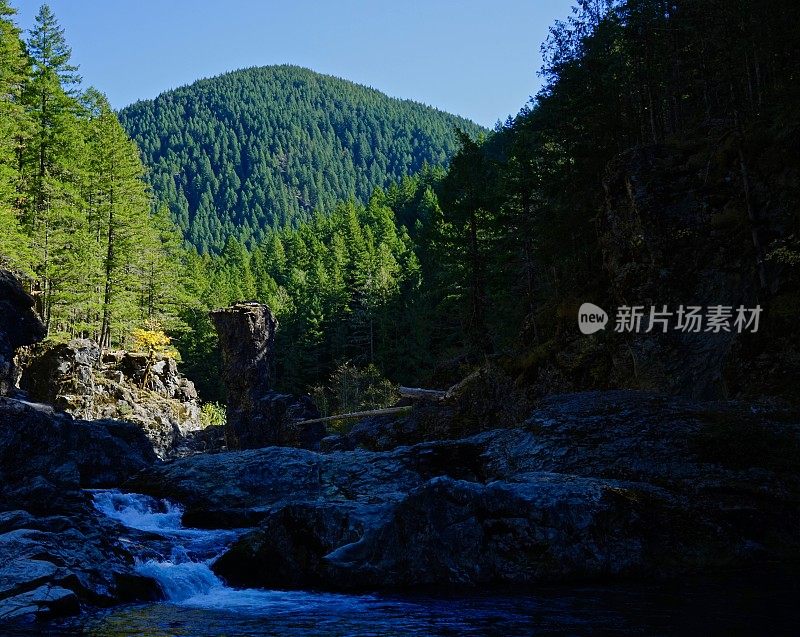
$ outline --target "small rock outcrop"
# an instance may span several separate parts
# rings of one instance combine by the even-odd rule
[[[18,279],[8,271],[0,270],[0,396],[7,395],[14,387],[15,375],[14,358],[16,349],[23,346],[32,344],[42,340],[46,332],[45,327],[33,309],[34,301],[24,290]]]
[[[95,342],[85,339],[74,339],[68,342],[50,346],[33,348],[28,354],[19,385],[34,400],[52,405],[57,409],[85,419],[118,419],[137,423],[146,433],[159,456],[163,458],[173,455],[180,449],[188,436],[201,428],[198,396],[193,383],[179,374],[175,360],[168,357],[161,357],[151,364],[146,354],[121,351],[111,351],[104,354]]]
[[[275,334],[277,329],[277,320],[267,306],[256,303],[239,303],[230,307],[212,311],[210,316],[218,334],[223,357],[223,371],[227,394],[226,442],[229,449],[249,449],[272,445],[317,448],[325,433],[323,424],[302,425],[302,421],[318,418],[319,414],[310,397],[285,394],[273,391],[272,373]]]

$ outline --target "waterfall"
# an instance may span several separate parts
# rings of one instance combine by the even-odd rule
[[[269,614],[296,611],[299,607],[310,613],[314,608],[325,609],[327,613],[333,608],[351,611],[374,601],[373,595],[356,596],[298,591],[275,591],[252,589],[232,589],[213,573],[210,566],[245,530],[220,530],[186,529],[182,524],[183,510],[179,505],[140,494],[121,492],[117,490],[92,490],[94,506],[106,516],[119,522],[130,529],[135,542],[129,542],[129,547],[139,546],[143,547],[136,559],[136,571],[158,582],[168,602],[196,608],[229,610],[234,609],[256,614]]]
[[[226,530],[204,530],[183,528],[181,520],[183,512],[181,507],[166,500],[160,500],[144,495],[109,490],[93,492],[95,507],[109,518],[115,519],[131,529],[148,532],[163,538],[152,551],[160,553],[160,558],[137,558],[136,571],[157,580],[168,601],[186,603],[226,591],[225,584],[210,570],[210,565],[241,532]]]

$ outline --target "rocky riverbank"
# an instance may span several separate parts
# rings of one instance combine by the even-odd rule
[[[133,560],[139,547],[154,540],[98,512],[87,489],[116,488],[174,501],[184,508],[181,525],[213,529],[249,527],[210,567],[231,587],[346,590],[523,587],[558,582],[633,580],[767,568],[800,558],[800,413],[777,405],[698,401],[634,391],[585,392],[552,396],[540,402],[517,422],[487,420],[461,435],[452,425],[459,405],[423,404],[402,419],[360,423],[351,435],[312,440],[294,436],[306,426],[293,413],[273,408],[269,383],[242,386],[231,439],[251,446],[264,435],[273,445],[162,460],[168,455],[143,424],[116,419],[82,420],[48,406],[0,396],[0,621],[76,613],[88,607],[159,598],[164,590]],[[42,338],[28,300],[15,288],[12,311],[0,317],[4,360],[10,360],[11,349]],[[270,339],[254,338],[258,350],[227,357],[228,373],[256,368]],[[80,379],[87,346],[71,344],[49,356],[69,362],[70,373]],[[414,428],[435,421],[438,408],[447,427],[440,440]],[[226,320],[252,317],[262,310],[250,305],[234,308]],[[65,396],[92,398],[85,391],[69,393],[57,382],[56,395]]]
[[[258,521],[259,527],[231,548],[214,567],[232,585],[339,589],[460,585],[519,584],[620,576],[654,577],[748,566],[800,556],[800,476],[796,462],[800,448],[798,415],[732,403],[704,403],[633,392],[591,392],[550,397],[519,428],[492,430],[466,439],[423,443],[378,453],[361,450],[320,453],[297,449],[273,448],[194,457],[146,469],[127,483],[130,489],[185,502],[189,524],[238,526]]]
[[[30,400],[46,404],[82,419],[117,419],[138,424],[149,438],[156,454],[163,459],[192,450],[194,437],[202,434],[199,399],[193,383],[178,373],[176,361],[168,356],[160,355],[151,361],[146,353],[122,351],[102,351],[98,344],[88,339],[73,339],[64,343],[40,345],[29,348],[19,357],[22,361],[19,386]]]

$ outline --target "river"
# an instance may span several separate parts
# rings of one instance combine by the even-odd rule
[[[607,634],[632,635],[703,634],[792,634],[798,625],[799,584],[796,576],[765,577],[756,584],[751,577],[733,576],[720,580],[602,586],[546,586],[522,593],[401,595],[397,594],[343,594],[323,592],[234,589],[227,586],[211,571],[210,564],[244,531],[187,529],[181,524],[181,507],[143,495],[110,491],[93,491],[95,505],[102,513],[121,522],[138,536],[151,539],[129,543],[138,552],[137,571],[158,580],[166,598],[163,602],[126,605],[86,614],[79,618],[19,629],[14,635],[119,637],[320,636],[396,636],[413,637],[492,635],[506,637],[536,635]]]

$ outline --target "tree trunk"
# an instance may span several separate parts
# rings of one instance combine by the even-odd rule
[[[474,210],[470,215],[469,224],[470,257],[471,265],[471,323],[470,336],[473,343],[481,353],[488,353],[488,344],[483,307],[485,295],[483,275],[483,266],[478,244],[477,227],[477,214]]]
[[[112,280],[114,253],[114,200],[113,177],[109,195],[109,211],[107,241],[107,251],[105,269],[105,285],[103,305],[103,314],[100,343],[101,348],[108,348],[110,345],[110,331],[111,311],[110,304],[112,296]]]

